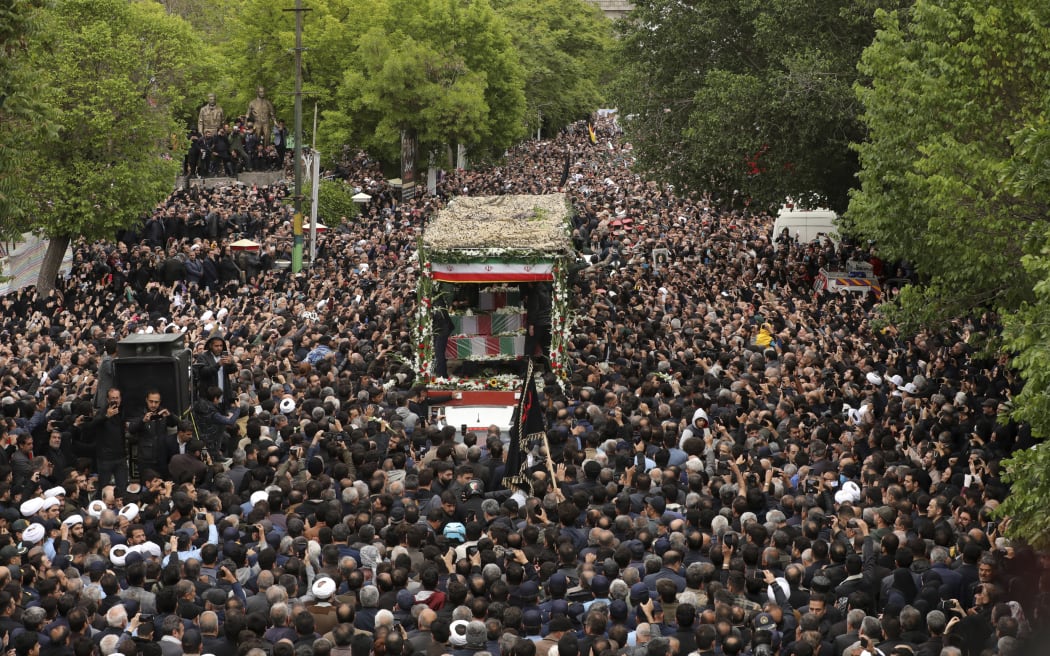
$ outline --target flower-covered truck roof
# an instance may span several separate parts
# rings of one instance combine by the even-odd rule
[[[544,255],[552,259],[567,255],[572,251],[570,222],[571,208],[564,193],[544,195],[520,195],[457,197],[431,219],[423,232],[423,247],[435,261],[445,261],[443,254],[452,255],[454,259],[461,260],[464,256],[482,258],[530,254],[535,257]]]

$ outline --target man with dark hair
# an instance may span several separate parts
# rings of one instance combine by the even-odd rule
[[[98,485],[102,486],[115,483],[117,489],[122,491],[126,489],[129,479],[128,458],[126,447],[125,421],[122,410],[122,397],[120,389],[112,388],[107,393],[107,405],[105,410],[98,412],[86,426],[87,434],[93,435],[96,448],[97,469],[99,476]]]
[[[39,656],[41,649],[39,637],[35,632],[25,632],[16,636],[11,642],[16,656]]]
[[[97,374],[97,382],[94,400],[95,409],[102,411],[106,409],[109,390],[113,387],[115,379],[115,362],[117,351],[117,341],[112,338],[106,338],[101,345],[102,356],[99,362]]]
[[[686,586],[686,580],[680,573],[682,562],[682,555],[677,551],[673,550],[669,550],[663,554],[662,563],[662,567],[656,572],[645,577],[644,582],[651,591],[655,591],[657,580],[665,578],[671,579],[675,584],[678,592],[684,591]]]
[[[240,415],[241,410],[239,406],[234,407],[232,411],[228,413],[223,409],[223,390],[216,386],[209,386],[193,405],[193,411],[197,424],[197,434],[211,454],[217,457],[229,451],[226,429],[235,425]]]
[[[194,439],[187,444],[185,453],[173,456],[169,464],[169,469],[172,479],[177,483],[195,482],[197,484],[205,483],[210,473],[209,467],[210,457],[205,455],[205,443],[200,440]]]
[[[696,609],[692,604],[687,603],[683,604],[679,604],[675,610],[675,619],[677,626],[677,630],[672,636],[678,640],[679,645],[678,654],[688,655],[697,650],[697,643],[694,628],[694,624],[696,620]]]
[[[219,410],[224,413],[235,397],[237,376],[239,368],[233,359],[223,338],[217,335],[213,335],[205,342],[205,350],[196,358],[199,389],[206,390],[212,387],[219,387],[220,393]]]
[[[201,654],[202,642],[202,637],[200,631],[195,628],[184,631],[181,641],[184,656],[198,656]]]
[[[169,615],[162,620],[160,634],[161,632],[160,645],[164,656],[181,656],[183,652],[182,639],[185,629],[182,619],[176,615]]]
[[[177,417],[162,405],[161,392],[156,389],[149,389],[145,396],[145,409],[143,415],[131,421],[129,431],[135,451],[133,455],[137,473],[151,468],[161,472],[166,472],[167,462],[163,462],[166,450],[164,445],[170,429],[177,427]]]

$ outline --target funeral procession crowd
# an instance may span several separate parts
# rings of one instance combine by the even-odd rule
[[[716,199],[643,179],[631,169],[632,152],[613,119],[600,118],[592,141],[583,122],[548,140],[523,142],[497,167],[447,173],[433,193],[401,202],[367,154],[347,153],[337,175],[372,196],[359,217],[329,220],[311,267],[296,275],[275,264],[290,257],[293,228],[284,185],[180,188],[144,218],[140,228],[109,241],[74,243],[72,268],[46,296],[28,287],[0,297],[0,387],[4,448],[0,453],[0,633],[11,654],[366,656],[975,656],[1035,653],[1050,607],[1047,556],[1003,536],[1008,520],[993,513],[1011,490],[1001,479],[1001,460],[1036,443],[1027,427],[1009,419],[1010,400],[1022,384],[1006,362],[975,352],[974,339],[997,329],[995,316],[962,317],[943,332],[905,335],[876,323],[879,299],[873,294],[829,293],[812,288],[819,270],[870,260],[884,278],[908,277],[864,245],[775,238],[767,212],[720,209]],[[417,237],[427,218],[455,195],[546,194],[561,189],[572,199],[573,245],[584,258],[570,280],[573,318],[566,380],[545,370],[539,382],[550,452],[534,451],[524,485],[504,486],[508,445],[499,428],[465,434],[430,413],[449,390],[428,389],[413,367]],[[115,385],[119,340],[140,335],[181,335],[192,352],[193,412],[181,414],[159,384]],[[230,248],[240,238],[259,243],[257,251]]]

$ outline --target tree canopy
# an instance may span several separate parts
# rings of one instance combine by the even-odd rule
[[[1018,263],[1023,254],[1038,252],[1045,239],[1046,203],[1041,193],[1018,193],[1003,183],[1016,151],[1013,138],[1021,126],[1030,125],[1045,113],[1044,99],[1050,76],[1050,51],[1042,40],[1047,34],[1032,12],[1039,3],[1021,0],[993,5],[965,0],[921,0],[906,12],[880,12],[878,37],[864,53],[861,69],[873,82],[857,87],[869,136],[857,149],[861,159],[860,187],[852,196],[848,215],[859,233],[877,242],[884,258],[908,260],[926,283],[922,294],[915,289],[899,318],[916,323],[926,323],[981,307],[1013,308],[1031,296],[1032,278]]]
[[[843,209],[858,166],[849,144],[864,138],[858,103],[851,87],[859,79],[855,64],[874,35],[873,11],[878,7],[897,7],[899,0],[800,2],[793,0],[702,0],[688,4],[671,0],[642,0],[621,25],[620,78],[616,96],[621,113],[632,117],[624,123],[643,165],[658,176],[697,189],[712,190],[728,202],[735,194],[764,206],[779,204],[787,196],[802,198],[815,193],[836,209]]]
[[[335,108],[325,112],[326,129],[335,128],[324,140],[339,143],[358,143],[388,160],[397,158],[401,130],[415,130],[422,152],[449,144],[460,144],[479,149],[504,149],[524,134],[524,75],[506,26],[486,0],[457,1],[453,0],[389,0],[383,10],[371,14],[368,28],[347,58],[346,72],[336,93]]]
[[[599,107],[604,100],[604,88],[612,79],[613,25],[596,6],[583,0],[494,0],[494,7],[507,22],[525,74],[526,120],[530,133],[542,125],[546,133],[554,132],[573,121],[582,119]]]
[[[41,10],[45,3],[41,0],[13,0],[0,5],[0,236],[15,237],[25,231],[25,219],[30,206],[24,183],[24,172],[31,159],[24,145],[27,135],[42,137],[53,133],[53,111],[44,101],[45,88],[28,63],[29,42],[38,32]]]
[[[908,327],[987,310],[1005,313],[1005,346],[1014,356],[1012,362],[1025,378],[1025,390],[1014,400],[1015,418],[1029,421],[1035,436],[1050,436],[1050,374],[1046,349],[1050,311],[1050,256],[1047,251],[1050,222],[1050,187],[1046,186],[1050,136],[1047,123],[1050,92],[1050,13],[1045,3],[1034,0],[1014,0],[992,4],[971,0],[919,0],[907,11],[878,13],[879,31],[872,45],[864,53],[860,69],[871,81],[857,87],[870,137],[858,146],[861,186],[852,196],[848,214],[857,232],[877,241],[883,257],[910,261],[922,284],[906,289],[891,316]],[[1018,453],[1006,464],[1013,491],[1003,510],[1012,516],[1011,531],[1040,546],[1050,546],[1050,487],[1044,478],[1050,450],[1044,442],[1036,450]]]
[[[186,21],[165,14],[159,4],[116,0],[60,0],[41,16],[40,38],[34,40],[29,55],[32,66],[46,87],[45,103],[56,111],[57,138],[39,138],[24,144],[32,155],[35,173],[26,183],[34,204],[34,225],[52,240],[48,263],[55,267],[71,237],[100,238],[133,225],[141,215],[170,193],[181,153],[169,151],[176,128],[172,115],[188,102],[184,93],[214,71],[201,70],[203,44]],[[46,290],[53,281],[54,272],[46,264],[38,283]]]

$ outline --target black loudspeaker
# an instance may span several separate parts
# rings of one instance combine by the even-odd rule
[[[184,350],[184,337],[182,333],[167,333],[163,334],[133,334],[117,342],[117,358],[171,356],[176,356],[178,352]]]
[[[161,393],[162,407],[166,407],[171,413],[181,417],[191,404],[189,384],[189,352],[183,349],[174,356],[134,357],[118,357],[114,360],[115,372],[115,385],[122,393],[122,407],[125,418],[129,421],[142,416],[145,410],[145,397],[148,390],[155,389]]]

